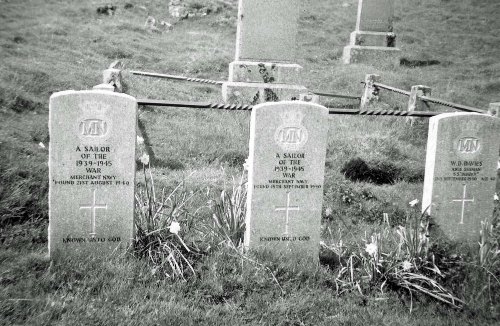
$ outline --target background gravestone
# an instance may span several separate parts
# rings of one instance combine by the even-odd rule
[[[135,158],[137,105],[136,99],[128,95],[102,91],[66,91],[53,94],[50,99],[49,122],[50,139],[49,156],[49,252],[51,259],[66,255],[87,254],[103,255],[111,253],[118,247],[126,247],[134,235],[134,219]]]
[[[298,23],[301,2],[297,0],[239,0],[235,61],[229,64],[229,79],[222,87],[223,98],[227,102],[249,104],[253,104],[271,101],[298,99],[300,94],[305,92],[305,87],[300,86],[301,80],[300,75],[302,67],[294,62],[295,58]]]
[[[490,116],[472,113],[447,113],[430,118],[422,209],[429,207],[429,213],[440,227],[444,234],[453,240],[464,240],[477,241],[482,220],[492,216],[494,205],[493,197],[495,192],[499,146],[500,120]]]
[[[319,251],[320,230],[327,134],[328,111],[325,107],[315,104],[295,101],[261,104],[252,109],[250,140],[250,163],[248,189],[245,242],[246,248],[269,248],[276,252],[299,254],[318,260]]]
[[[400,51],[396,46],[396,36],[393,32],[394,0],[359,0],[356,27],[350,36],[350,42],[348,46],[344,47],[343,58],[344,63],[348,64],[352,63],[367,62],[391,61],[398,65]]]

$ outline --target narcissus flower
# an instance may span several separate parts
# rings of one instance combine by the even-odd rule
[[[415,199],[411,201],[410,200],[409,204],[412,208],[413,207],[419,203],[419,200],[417,199]]]
[[[412,264],[412,263],[406,260],[402,263],[402,266],[403,270],[407,271],[407,270],[411,269],[413,265]]]
[[[365,250],[369,255],[373,256],[377,254],[377,249],[378,251],[377,245],[374,243],[369,243],[371,244],[367,244]]]
[[[145,153],[140,157],[140,161],[145,165],[148,165],[149,163],[149,155]]]
[[[175,222],[172,222],[169,228],[169,230],[171,233],[178,234],[178,233],[180,230],[180,224],[178,222],[174,221]]]

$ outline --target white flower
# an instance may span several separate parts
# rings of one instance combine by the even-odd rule
[[[497,193],[494,194],[494,199],[495,201],[499,201],[499,197]]]
[[[42,143],[44,142],[40,142],[38,145],[42,148],[46,148],[46,146]]]
[[[180,224],[178,222],[174,221],[175,222],[172,222],[169,228],[169,230],[171,233],[178,234],[178,233],[180,230]]]
[[[245,158],[245,163],[243,165],[244,170],[248,171],[250,167],[249,158],[247,158],[246,160]]]
[[[145,153],[140,157],[140,161],[145,165],[148,165],[149,163],[149,155]]]
[[[331,207],[327,207],[325,210],[325,216],[331,216],[331,215],[333,211]]]
[[[407,260],[405,260],[402,264],[403,271],[404,270],[406,271],[412,268],[413,267],[412,263]]]
[[[144,142],[144,138],[139,136],[137,136],[137,143],[138,145],[142,145]]]
[[[376,255],[378,249],[376,244],[374,243],[369,243],[371,244],[367,244],[365,250],[368,254],[372,256]]]
[[[413,207],[419,203],[419,200],[417,199],[415,199],[411,201],[410,200],[409,204],[412,208]]]

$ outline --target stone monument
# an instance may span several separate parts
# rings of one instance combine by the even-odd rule
[[[393,30],[394,0],[359,0],[357,17],[356,28],[350,35],[350,42],[348,46],[344,47],[343,56],[343,61],[347,64],[354,63],[375,62],[380,60],[389,61],[399,64],[400,51],[396,46],[396,36]]]
[[[302,67],[294,62],[300,5],[300,0],[239,0],[235,61],[229,64],[229,80],[221,86],[224,100],[231,103],[250,104],[256,104],[264,102],[299,99],[300,94],[306,92],[306,87],[300,86],[301,82],[300,74]]]
[[[452,240],[478,242],[481,221],[492,216],[494,205],[494,198],[497,174],[497,166],[500,141],[500,119],[486,115],[474,113],[446,113],[430,118],[429,128],[422,209],[427,211],[445,235]]]
[[[64,256],[87,255],[101,256],[109,254],[118,249],[127,247],[134,235],[135,148],[136,144],[137,101],[128,95],[99,90],[92,91],[64,91],[53,94],[50,99],[49,110],[49,129],[50,133],[49,164],[49,253],[52,260]]]
[[[266,103],[258,105],[253,108],[251,117],[248,196],[246,221],[245,246],[250,249],[265,248],[284,254],[291,254],[295,257],[307,257],[317,261],[319,257],[320,230],[328,124],[328,110],[321,105],[298,101],[286,101],[277,103]]]

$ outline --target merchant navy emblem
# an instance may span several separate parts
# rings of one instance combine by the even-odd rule
[[[109,108],[109,106],[103,103],[91,101],[93,102],[84,102],[82,106],[83,116],[78,121],[78,133],[80,137],[84,137],[97,138],[106,136],[109,132],[110,128],[110,124],[106,118],[106,112]]]
[[[283,150],[290,151],[295,151],[300,149],[307,142],[308,138],[308,132],[306,128],[301,124],[304,117],[303,113],[299,111],[287,111],[280,115],[282,123],[277,129],[274,136],[275,141]]]
[[[477,152],[480,148],[480,143],[479,139],[472,137],[463,137],[458,140],[458,144],[457,149],[460,153],[468,154],[472,154]]]

